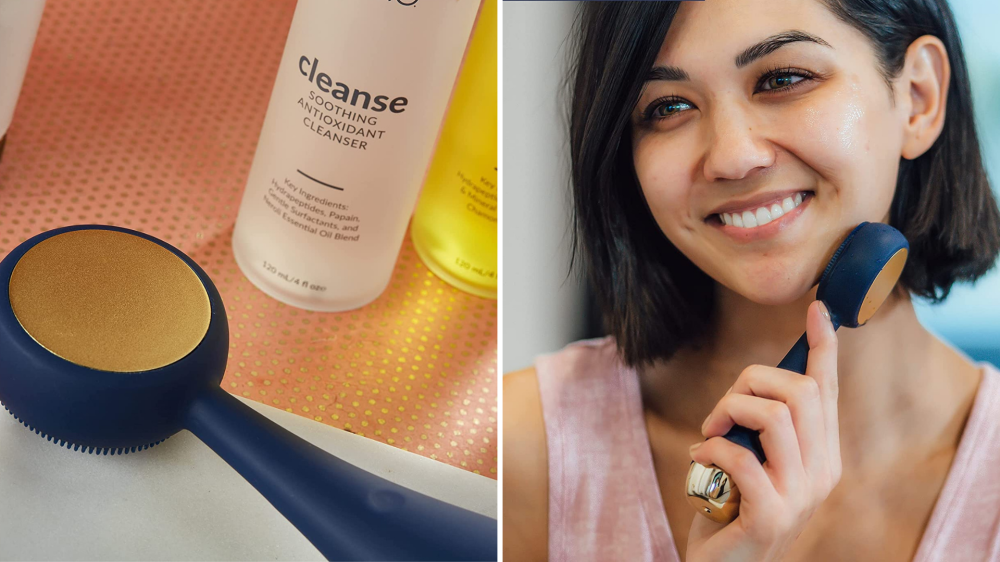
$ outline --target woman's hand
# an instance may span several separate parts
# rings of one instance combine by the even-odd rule
[[[730,390],[717,404],[703,426],[702,433],[709,439],[692,447],[691,458],[702,465],[714,464],[729,474],[741,492],[738,518],[724,526],[697,514],[690,530],[686,558],[689,562],[777,560],[789,549],[815,511],[841,479],[841,466],[838,415],[837,337],[824,306],[817,300],[810,305],[807,315],[807,337],[810,348],[805,376],[778,368],[754,365],[745,369]],[[721,437],[735,424],[759,431],[761,444],[767,459],[763,466],[752,452]]]

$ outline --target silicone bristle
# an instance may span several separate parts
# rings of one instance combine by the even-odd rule
[[[848,246],[851,240],[859,229],[867,223],[862,223],[855,227],[848,235],[835,252],[828,263],[820,278],[819,283],[823,283],[832,270],[835,266],[839,258],[839,257]]]
[[[8,413],[10,413],[15,419],[34,433],[59,446],[85,453],[100,455],[121,455],[148,449],[165,441],[168,438],[151,443],[139,446],[115,448],[100,448],[72,443],[62,439],[55,438],[33,427],[15,414],[4,404],[0,403]]]

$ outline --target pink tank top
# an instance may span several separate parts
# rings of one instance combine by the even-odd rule
[[[549,562],[610,560],[681,562],[666,516],[654,470],[644,419],[637,373],[620,362],[612,338],[576,342],[556,353],[537,358],[536,364],[547,440],[549,467]],[[949,560],[1000,560],[1000,371],[983,362],[984,373],[954,459],[914,559],[918,562]]]

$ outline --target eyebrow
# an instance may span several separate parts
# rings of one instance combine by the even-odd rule
[[[832,48],[828,43],[821,38],[802,31],[795,30],[791,30],[771,36],[745,50],[735,58],[735,64],[737,68],[743,68],[758,59],[763,57],[788,44],[798,42],[810,42]]]
[[[646,81],[686,81],[690,79],[688,74],[684,70],[677,67],[669,66],[656,66],[649,71]]]
[[[742,68],[786,45],[797,42],[809,42],[832,48],[826,41],[821,38],[805,32],[796,30],[791,30],[773,35],[751,46],[738,55],[734,61],[737,68]],[[670,66],[656,66],[651,69],[647,75],[646,81],[688,81],[690,77],[687,72],[678,67]]]

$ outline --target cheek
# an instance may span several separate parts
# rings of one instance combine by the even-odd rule
[[[673,136],[650,134],[640,140],[634,140],[635,146],[633,161],[639,183],[650,210],[663,232],[671,239],[694,220],[690,210],[690,201],[695,155],[691,154],[691,143],[678,142],[678,138],[684,135]]]
[[[882,83],[863,89],[855,82],[818,100],[814,99],[797,110],[793,117],[800,125],[787,129],[794,132],[785,147],[817,173],[832,189],[819,193],[820,197],[835,195],[843,218],[858,222],[882,220],[887,212],[895,189],[898,164],[902,146],[902,129]]]
[[[859,159],[864,159],[871,146],[868,110],[852,92],[834,91],[819,99],[806,100],[791,117],[800,125],[788,127],[788,131],[794,131],[794,141],[788,144],[800,159],[829,179],[838,179],[841,175],[850,174],[851,169]]]

